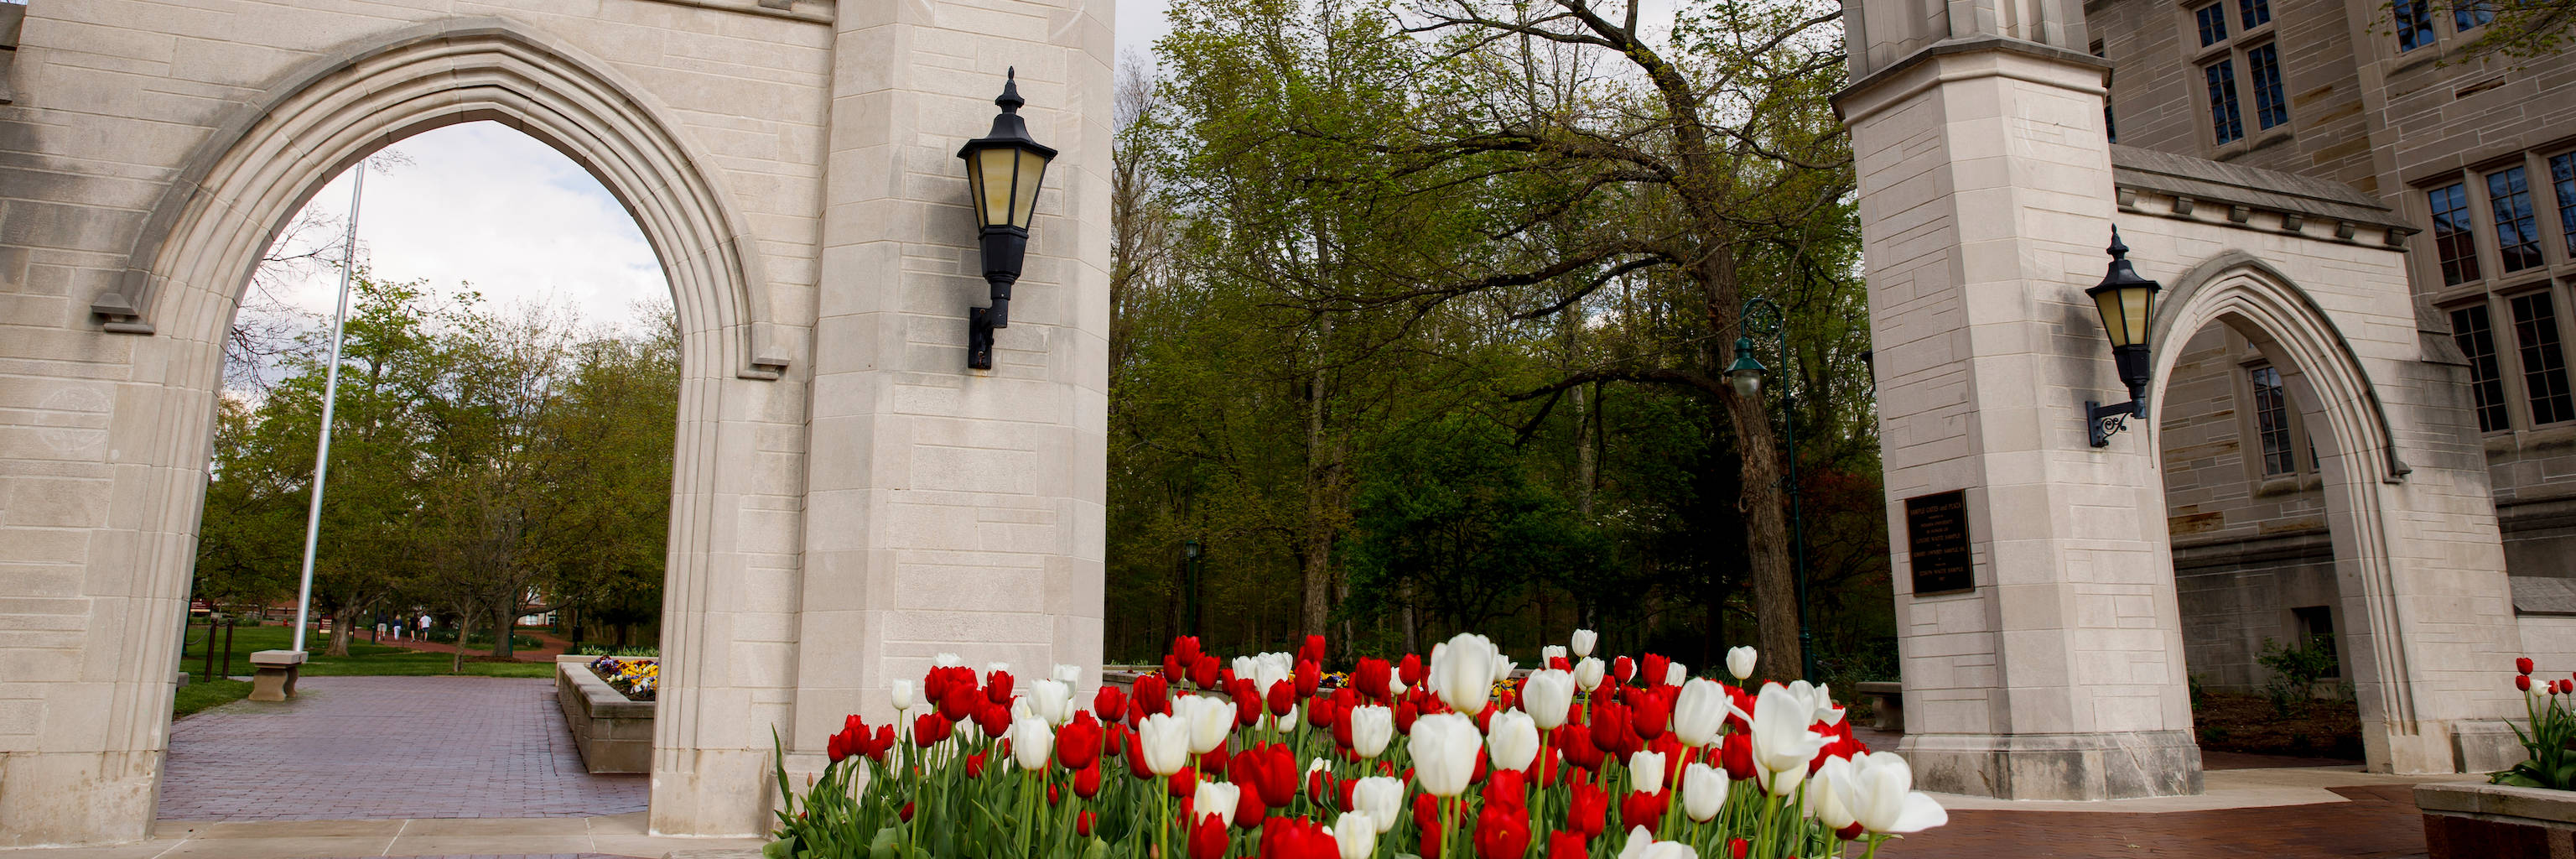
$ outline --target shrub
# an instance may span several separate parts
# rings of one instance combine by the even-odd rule
[[[2258,662],[2271,671],[2273,676],[2263,687],[2264,694],[2270,699],[2279,715],[2285,718],[2305,712],[2313,699],[2316,684],[2337,670],[2335,655],[2324,636],[2317,636],[2296,647],[2283,647],[2266,637]]]

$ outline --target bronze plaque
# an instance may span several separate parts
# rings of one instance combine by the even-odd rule
[[[1919,595],[1970,590],[1974,588],[1968,515],[1963,491],[1951,491],[1906,499],[1905,505],[1914,594]]]

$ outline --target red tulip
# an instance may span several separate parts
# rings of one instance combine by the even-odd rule
[[[1046,798],[1049,805],[1056,805],[1060,804],[1061,792],[1058,785],[1049,782],[1046,787]]]
[[[1219,664],[1217,658],[1202,655],[1189,668],[1191,681],[1200,689],[1214,689],[1218,682]]]
[[[1097,813],[1090,811],[1081,811],[1077,817],[1076,822],[1077,835],[1090,836],[1095,828]]]
[[[1517,811],[1488,805],[1479,813],[1473,839],[1479,859],[1522,859],[1525,855],[1531,839],[1526,811]]]
[[[988,673],[986,677],[986,698],[993,704],[1007,706],[1011,699],[1014,682],[1012,675],[1008,671],[995,670]]]
[[[1669,715],[1669,703],[1662,695],[1652,691],[1646,691],[1639,694],[1630,695],[1629,722],[1632,729],[1641,739],[1652,741],[1666,732]]]
[[[899,816],[902,821],[909,822],[914,814],[914,804],[911,802],[906,802],[899,811]]]
[[[1012,719],[1010,709],[1004,704],[988,704],[975,714],[975,721],[988,737],[998,739],[1008,732]]]
[[[1605,754],[1592,742],[1590,729],[1582,725],[1568,723],[1557,728],[1553,733],[1553,746],[1562,751],[1568,763],[1587,771],[1598,771],[1604,762]]]
[[[1862,826],[1856,822],[1836,831],[1836,836],[1843,840],[1853,840],[1859,838],[1863,831]]]
[[[1418,654],[1406,654],[1396,668],[1397,675],[1408,689],[1418,688],[1427,677],[1427,669]]]
[[[963,721],[973,716],[983,703],[980,691],[971,683],[951,683],[939,701],[939,715],[953,722]]]
[[[1722,765],[1731,779],[1740,780],[1753,779],[1756,774],[1750,734],[1738,732],[1725,735],[1722,742],[1720,758]]]
[[[1138,679],[1134,685],[1133,703],[1141,707],[1145,714],[1166,714],[1170,712],[1167,683],[1163,677],[1158,675],[1146,675]]]
[[[980,778],[985,768],[985,755],[979,752],[968,756],[965,760],[966,772],[969,778]]]
[[[1621,819],[1624,829],[1632,829],[1639,826],[1644,826],[1651,830],[1659,823],[1666,810],[1670,797],[1669,790],[1646,793],[1632,791],[1620,799]]]
[[[1194,795],[1198,781],[1198,773],[1194,767],[1184,767],[1172,774],[1167,781],[1167,791],[1171,797],[1190,797]]]
[[[1273,818],[1263,822],[1259,856],[1263,859],[1338,859],[1339,851],[1332,834],[1318,823],[1306,818]]]
[[[1190,830],[1189,846],[1191,859],[1222,859],[1227,854],[1228,838],[1223,821],[1215,814],[1198,815],[1197,822]]]
[[[1526,777],[1522,772],[1511,770],[1494,770],[1486,782],[1482,793],[1486,808],[1502,808],[1517,811],[1526,814]]]
[[[1195,636],[1176,636],[1171,649],[1171,654],[1177,656],[1184,665],[1194,665],[1203,653],[1199,638]]]
[[[1550,833],[1548,850],[1545,859],[1588,859],[1589,855],[1585,836],[1579,833],[1565,830],[1558,830]]]
[[[1408,700],[1397,704],[1393,709],[1393,722],[1396,733],[1400,734],[1409,735],[1413,725],[1420,714],[1418,707],[1412,701]]]
[[[1277,717],[1284,717],[1295,707],[1298,700],[1295,686],[1290,680],[1273,681],[1264,696],[1270,715]]]
[[[1636,675],[1636,663],[1629,657],[1623,655],[1615,658],[1612,664],[1613,676],[1620,682],[1624,684]]]
[[[1090,799],[1096,796],[1101,788],[1102,776],[1100,767],[1095,763],[1076,772],[1073,781],[1076,794],[1083,799]]]
[[[1593,720],[1590,726],[1590,739],[1593,745],[1604,753],[1614,755],[1623,760],[1627,757],[1629,744],[1634,741],[1635,734],[1632,728],[1629,708],[1618,703],[1605,701],[1594,706]]]
[[[2531,687],[2531,678],[2527,675],[2519,675],[2514,679],[2518,690],[2527,692]]]
[[[941,714],[926,712],[915,718],[913,740],[917,746],[927,748],[947,738],[950,734],[952,722]]]
[[[1257,784],[1265,805],[1284,808],[1294,796],[1298,778],[1297,759],[1284,743],[1271,743],[1266,746],[1248,751],[1248,755],[1261,760],[1257,775]]]
[[[1440,856],[1441,832],[1437,799],[1428,793],[1415,793],[1413,802],[1412,813],[1415,824],[1420,833],[1421,855]]]
[[[1305,716],[1309,726],[1317,728],[1332,728],[1340,711],[1334,704],[1330,697],[1319,695],[1307,699]]]
[[[1306,789],[1309,800],[1319,805],[1326,804],[1333,795],[1337,781],[1327,769],[1314,769],[1307,772]]]
[[[1232,817],[1233,825],[1240,830],[1249,831],[1259,828],[1263,819],[1267,814],[1267,805],[1257,790],[1249,789],[1238,790],[1237,806]]]
[[[1643,685],[1650,688],[1662,685],[1667,678],[1670,660],[1660,654],[1648,653],[1642,657]]]
[[[1298,661],[1314,662],[1319,665],[1325,659],[1326,641],[1323,635],[1307,635],[1298,655]]]
[[[1101,753],[1103,728],[1090,712],[1077,711],[1075,718],[1055,733],[1055,749],[1058,762],[1068,770],[1080,770],[1095,764]]]
[[[1187,673],[1194,662],[1185,663],[1175,654],[1166,654],[1163,658],[1160,674],[1167,682],[1174,683],[1182,682],[1187,679]]]
[[[1602,787],[1589,781],[1569,781],[1570,794],[1567,815],[1567,828],[1581,832],[1586,839],[1600,835],[1606,828],[1606,818],[1609,801],[1607,791]]]
[[[1293,676],[1298,698],[1312,697],[1319,687],[1322,673],[1319,660],[1305,660],[1296,664]]]
[[[2531,674],[2535,667],[2533,660],[2528,657],[2518,657],[2515,663],[2517,670],[2520,674],[2527,675]]]
[[[1103,684],[1095,695],[1092,711],[1099,720],[1105,723],[1113,723],[1119,721],[1126,712],[1126,695],[1114,685]]]
[[[1745,859],[1749,851],[1750,845],[1748,839],[1737,837],[1729,840],[1727,846],[1731,859]]]
[[[1350,687],[1374,700],[1382,701],[1390,696],[1389,680],[1392,669],[1386,660],[1375,658],[1360,658],[1350,677]]]

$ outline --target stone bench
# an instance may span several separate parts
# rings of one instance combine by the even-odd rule
[[[1855,692],[1872,699],[1875,716],[1873,727],[1878,730],[1896,733],[1904,732],[1902,684],[1900,682],[1875,681],[1855,683]]]
[[[305,663],[307,656],[306,652],[293,650],[264,650],[252,653],[249,660],[255,669],[253,688],[247,697],[253,701],[285,701],[293,696],[301,665]]]
[[[2421,784],[2415,787],[2414,796],[2421,812],[2430,859],[2481,859],[2506,856],[2563,856],[2576,835],[2576,792],[2466,782]]]
[[[588,664],[595,656],[557,656],[558,701],[588,773],[643,773],[651,771],[656,703],[630,700],[590,669]]]

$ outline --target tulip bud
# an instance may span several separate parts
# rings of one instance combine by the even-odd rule
[[[1490,699],[1494,661],[1500,656],[1487,638],[1470,633],[1460,633],[1434,651],[1430,674],[1433,691],[1452,709],[1460,713],[1472,714],[1482,711]]]
[[[1660,792],[1664,789],[1666,758],[1661,752],[1639,751],[1630,756],[1628,762],[1631,790],[1640,793]]]
[[[1054,733],[1048,724],[1042,719],[1033,716],[1017,720],[1010,728],[1010,737],[1014,759],[1023,771],[1035,771],[1044,769],[1053,759]]]
[[[1415,763],[1417,777],[1428,794],[1439,797],[1454,797],[1463,793],[1474,772],[1481,738],[1469,717],[1455,713],[1441,713],[1419,717],[1407,744]]]
[[[1591,692],[1602,684],[1605,678],[1605,665],[1601,660],[1586,656],[1576,663],[1573,673],[1577,687],[1586,692]]]
[[[1185,717],[1169,714],[1150,714],[1137,724],[1137,745],[1147,770],[1158,776],[1170,776],[1184,768],[1192,751],[1191,725]]]
[[[1740,681],[1747,679],[1752,675],[1756,664],[1757,654],[1754,648],[1747,646],[1738,646],[1729,649],[1726,658],[1727,671]]]
[[[1403,781],[1392,777],[1375,776],[1357,779],[1352,790],[1352,804],[1354,812],[1366,814],[1378,833],[1383,834],[1389,831],[1403,818],[1405,789]]]
[[[1523,690],[1521,705],[1541,730],[1553,730],[1567,721],[1571,706],[1575,683],[1572,673],[1553,669],[1541,669],[1530,673]]]
[[[1717,740],[1726,723],[1729,701],[1724,686],[1714,681],[1703,679],[1692,679],[1683,684],[1670,717],[1670,729],[1683,744],[1696,747],[1706,747]]]
[[[894,707],[899,713],[907,710],[915,703],[914,686],[910,680],[904,679],[897,679],[890,686],[890,696]]]
[[[1241,800],[1241,789],[1235,784],[1203,780],[1196,786],[1193,802],[1197,814],[1215,816],[1226,825],[1232,825]]]
[[[1503,711],[1495,714],[1489,723],[1487,741],[1492,767],[1503,770],[1526,770],[1536,759],[1539,746],[1539,735],[1533,718],[1526,713],[1515,711]]]
[[[1050,677],[1071,687],[1079,685],[1081,670],[1079,666],[1059,663],[1054,666]]]
[[[1347,718],[1353,751],[1364,759],[1374,758],[1383,752],[1394,734],[1393,711],[1388,707],[1376,705],[1362,705],[1351,709]]]
[[[1572,634],[1570,641],[1570,648],[1572,655],[1578,659],[1591,656],[1597,641],[1597,635],[1595,631],[1587,629],[1577,629]]]
[[[1691,763],[1685,769],[1682,787],[1685,813],[1696,822],[1705,823],[1714,818],[1722,808],[1728,793],[1728,780],[1725,772],[1702,763]]]
[[[1668,664],[1665,675],[1662,680],[1663,685],[1670,686],[1681,686],[1690,677],[1685,664],[1675,661]]]
[[[1331,832],[1338,850],[1339,859],[1364,859],[1372,855],[1378,830],[1377,825],[1369,813],[1360,811],[1346,811],[1337,818]]]

